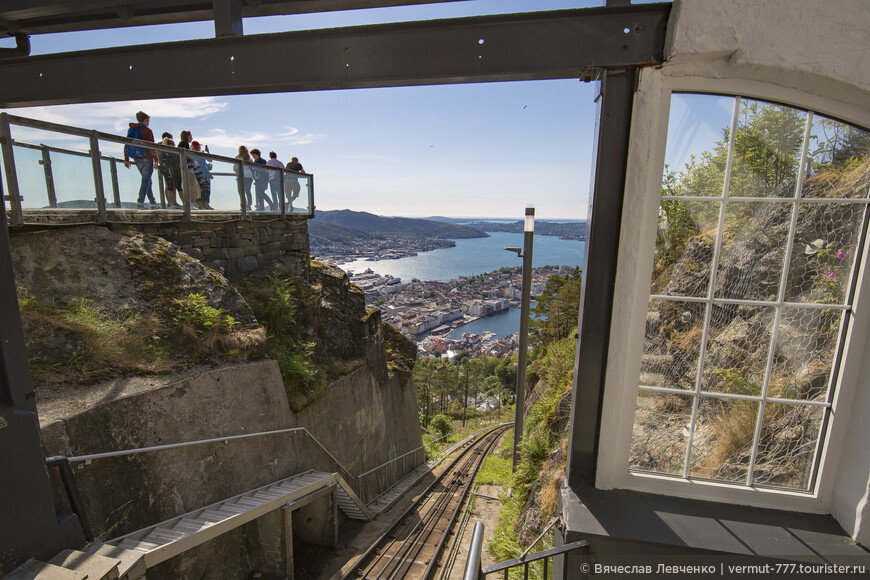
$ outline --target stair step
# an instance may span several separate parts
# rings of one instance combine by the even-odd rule
[[[118,544],[120,547],[131,550],[135,550],[141,552],[148,552],[161,546],[161,544],[140,540],[126,539]]]
[[[232,515],[240,514],[249,511],[247,507],[233,503],[224,503],[218,511],[226,513]]]
[[[262,490],[257,492],[252,496],[254,500],[255,499],[262,499],[265,501],[270,501],[278,499],[285,496],[286,493],[277,492],[268,490]]]
[[[183,518],[172,526],[172,531],[180,531],[189,534],[195,533],[209,526],[210,522],[201,521],[189,518]]]
[[[142,551],[130,550],[108,544],[89,544],[84,550],[90,553],[119,560],[118,569],[120,578],[130,580],[137,580],[145,575],[146,568]]]
[[[31,559],[11,573],[5,576],[6,580],[86,580],[88,576],[83,573]]]
[[[162,545],[182,538],[190,534],[180,531],[159,527],[155,528],[142,539],[147,542],[155,542]]]
[[[119,577],[118,565],[120,564],[120,560],[76,550],[71,550],[67,549],[59,553],[51,559],[48,563],[61,567],[77,571],[86,574],[89,580],[117,580]]]
[[[212,523],[217,523],[225,520],[236,514],[212,509],[207,509],[197,515],[196,519],[203,522]]]
[[[251,509],[259,507],[267,502],[255,499],[248,497],[241,497],[234,503],[240,506],[244,506]]]

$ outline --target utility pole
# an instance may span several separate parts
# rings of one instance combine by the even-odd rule
[[[463,429],[466,425],[466,415],[468,400],[468,370],[467,366],[464,370],[465,380],[464,400],[463,407],[463,424],[462,422]]]
[[[518,248],[506,247],[505,250],[517,252],[518,256],[523,258],[521,302],[521,313],[519,337],[519,346],[516,391],[515,423],[512,470],[514,473],[520,459],[519,452],[523,429],[525,398],[525,390],[530,304],[533,241],[534,229],[534,207],[527,207],[525,212],[524,233],[524,246],[522,250]]]

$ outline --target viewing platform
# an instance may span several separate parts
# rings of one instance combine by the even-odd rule
[[[119,223],[158,223],[191,221],[218,222],[250,218],[254,219],[303,221],[314,217],[314,176],[219,155],[138,140],[86,129],[20,117],[2,113],[0,117],[0,149],[3,165],[2,188],[7,207],[7,223],[11,226],[36,225],[65,225]],[[137,204],[142,177],[133,163],[129,168],[124,166],[124,145],[155,151],[161,157],[174,156],[181,168],[188,167],[190,158],[211,164],[210,195],[204,205],[214,209],[199,209],[197,203],[186,194],[181,194],[175,207],[170,207],[163,174],[156,167],[152,174],[152,190],[156,204]],[[192,171],[181,171],[182,191],[196,190]],[[266,183],[265,195],[258,200],[254,179],[245,179],[246,175],[261,175],[261,183]]]

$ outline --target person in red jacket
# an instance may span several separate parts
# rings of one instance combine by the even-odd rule
[[[155,150],[133,145],[124,145],[125,167],[129,168],[132,160],[141,174],[141,183],[137,201],[137,208],[144,209],[144,201],[147,194],[152,209],[156,209],[157,205],[152,190],[152,172],[158,165],[158,156]],[[144,141],[154,142],[153,132],[148,128],[150,123],[150,116],[140,110],[136,115],[137,123],[130,123],[127,137]]]

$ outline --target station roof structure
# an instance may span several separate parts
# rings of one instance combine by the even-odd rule
[[[148,2],[125,0],[6,0],[0,6],[0,36],[27,35],[150,25],[215,20],[217,35],[240,34],[241,30],[233,27],[241,18],[323,12],[466,1],[462,0],[153,0]]]

